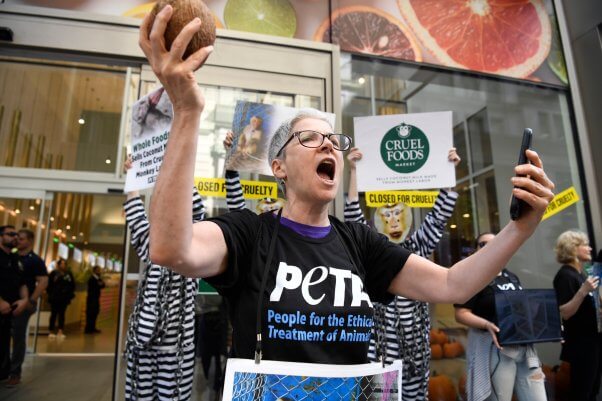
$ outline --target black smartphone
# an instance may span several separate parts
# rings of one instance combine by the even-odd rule
[[[530,149],[532,141],[533,131],[529,128],[525,128],[523,134],[521,146],[520,148],[518,161],[517,165],[521,165],[527,163],[526,150]],[[524,207],[526,207],[525,202],[519,199],[512,195],[510,207],[510,216],[512,220],[516,220],[519,218]]]

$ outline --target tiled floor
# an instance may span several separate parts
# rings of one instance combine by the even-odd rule
[[[23,366],[22,382],[19,386],[9,389],[0,382],[0,401],[31,401],[35,400],[54,401],[111,401],[113,392],[113,380],[114,356],[79,356],[49,355],[28,355]],[[217,401],[218,397],[207,385],[200,366],[200,361],[197,359],[192,400],[199,401]],[[123,379],[120,379],[121,388],[117,400],[124,400]],[[120,373],[120,378],[126,376],[123,368]],[[214,375],[212,370],[209,375]]]
[[[110,401],[112,397],[114,357],[110,356],[94,356],[78,357],[56,356],[28,356],[27,355],[23,368],[22,382],[19,386],[9,389],[5,388],[4,384],[0,384],[0,401],[28,401],[32,400],[63,401]]]

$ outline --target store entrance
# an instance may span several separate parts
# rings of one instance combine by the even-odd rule
[[[28,352],[40,354],[107,354],[114,355],[117,335],[120,289],[123,261],[124,222],[122,216],[123,196],[0,189],[0,225],[13,225],[17,230],[26,229],[34,232],[34,244],[33,251],[43,259],[50,277],[49,288],[41,295],[36,313],[30,317],[27,338]],[[57,265],[63,263],[73,280],[63,318],[57,310],[56,289],[62,285],[57,276]],[[92,288],[95,280],[103,286],[99,296]],[[97,317],[93,320],[94,308],[98,304]],[[86,321],[95,323],[94,327],[86,327]]]

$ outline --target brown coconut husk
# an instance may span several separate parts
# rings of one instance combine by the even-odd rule
[[[177,36],[187,24],[197,17],[201,19],[201,29],[192,38],[182,58],[185,59],[193,53],[202,48],[214,44],[216,36],[216,30],[215,21],[212,13],[202,0],[158,0],[151,12],[151,27],[157,13],[167,5],[173,6],[173,14],[167,25],[166,30],[164,35],[166,47],[169,51],[173,42]]]

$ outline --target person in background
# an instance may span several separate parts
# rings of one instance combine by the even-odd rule
[[[18,231],[17,242],[17,250],[24,269],[24,277],[28,290],[29,296],[29,300],[26,307],[21,314],[12,317],[12,347],[10,376],[6,386],[14,386],[19,384],[21,380],[21,369],[26,352],[27,344],[27,329],[30,316],[36,312],[38,300],[46,289],[48,285],[48,273],[44,262],[37,254],[33,252],[34,240],[34,232],[28,229],[22,229]]]
[[[192,397],[195,352],[194,347],[194,307],[197,290],[197,280],[180,275],[163,266],[151,263],[149,255],[149,234],[150,228],[143,202],[138,191],[132,191],[127,193],[127,199],[124,205],[126,222],[131,234],[130,242],[144,265],[144,269],[138,288],[133,310],[129,319],[126,346],[127,361],[125,395],[125,400],[148,401],[162,400],[177,401],[188,400]],[[192,221],[200,221],[205,219],[205,207],[197,189],[192,189]],[[126,171],[132,167],[131,157],[124,162]]]
[[[599,279],[595,277],[585,277],[583,273],[584,263],[591,261],[591,251],[587,235],[578,231],[565,231],[558,237],[555,248],[557,262],[562,264],[555,276],[553,282],[559,306],[561,316],[564,323],[564,340],[561,351],[560,360],[570,363],[570,386],[569,393],[571,401],[595,401],[599,392],[602,370],[602,334],[597,331],[596,311],[594,305],[595,290],[599,285]]]
[[[100,309],[100,302],[101,290],[106,286],[101,276],[101,271],[99,266],[95,266],[89,279],[87,285],[86,319],[85,333],[88,334],[101,333],[96,327],[96,322]]]
[[[376,320],[368,352],[369,360],[373,362],[384,362],[389,364],[398,359],[403,360],[403,378],[402,397],[404,401],[421,400],[426,398],[430,373],[430,320],[428,303],[415,301],[397,295],[392,302],[386,305],[375,303],[375,315],[381,318]],[[429,257],[436,247],[453,212],[458,195],[451,188],[439,192],[433,208],[426,216],[419,228],[411,235],[401,241],[401,246],[423,257]],[[357,181],[356,162],[362,159],[362,154],[358,148],[352,148],[347,156],[350,171],[349,188],[344,211],[345,221],[367,224],[359,203],[359,195],[357,189]],[[457,166],[461,160],[454,147],[448,152],[448,161]]]
[[[544,376],[538,356],[532,344],[501,347],[496,334],[500,329],[496,326],[495,291],[521,291],[522,287],[519,278],[507,269],[503,269],[491,283],[464,304],[454,304],[456,321],[469,327],[467,357],[467,401],[511,401],[514,391],[519,401],[547,401],[544,383]],[[481,233],[476,240],[476,252],[480,251],[491,242],[496,235],[491,233]]]
[[[0,227],[0,330],[0,380],[8,379],[11,367],[10,360],[10,348],[11,328],[12,318],[21,314],[26,309],[28,301],[28,292],[24,277],[24,270],[16,249],[17,241],[17,232],[14,226],[10,225]]]
[[[49,323],[49,340],[57,338],[61,340],[65,339],[64,329],[65,323],[65,317],[66,309],[75,295],[75,281],[73,275],[69,270],[65,259],[59,258],[56,262],[56,269],[49,274],[47,293],[48,293],[48,301],[51,306],[51,311]],[[58,327],[55,326],[58,318]]]

